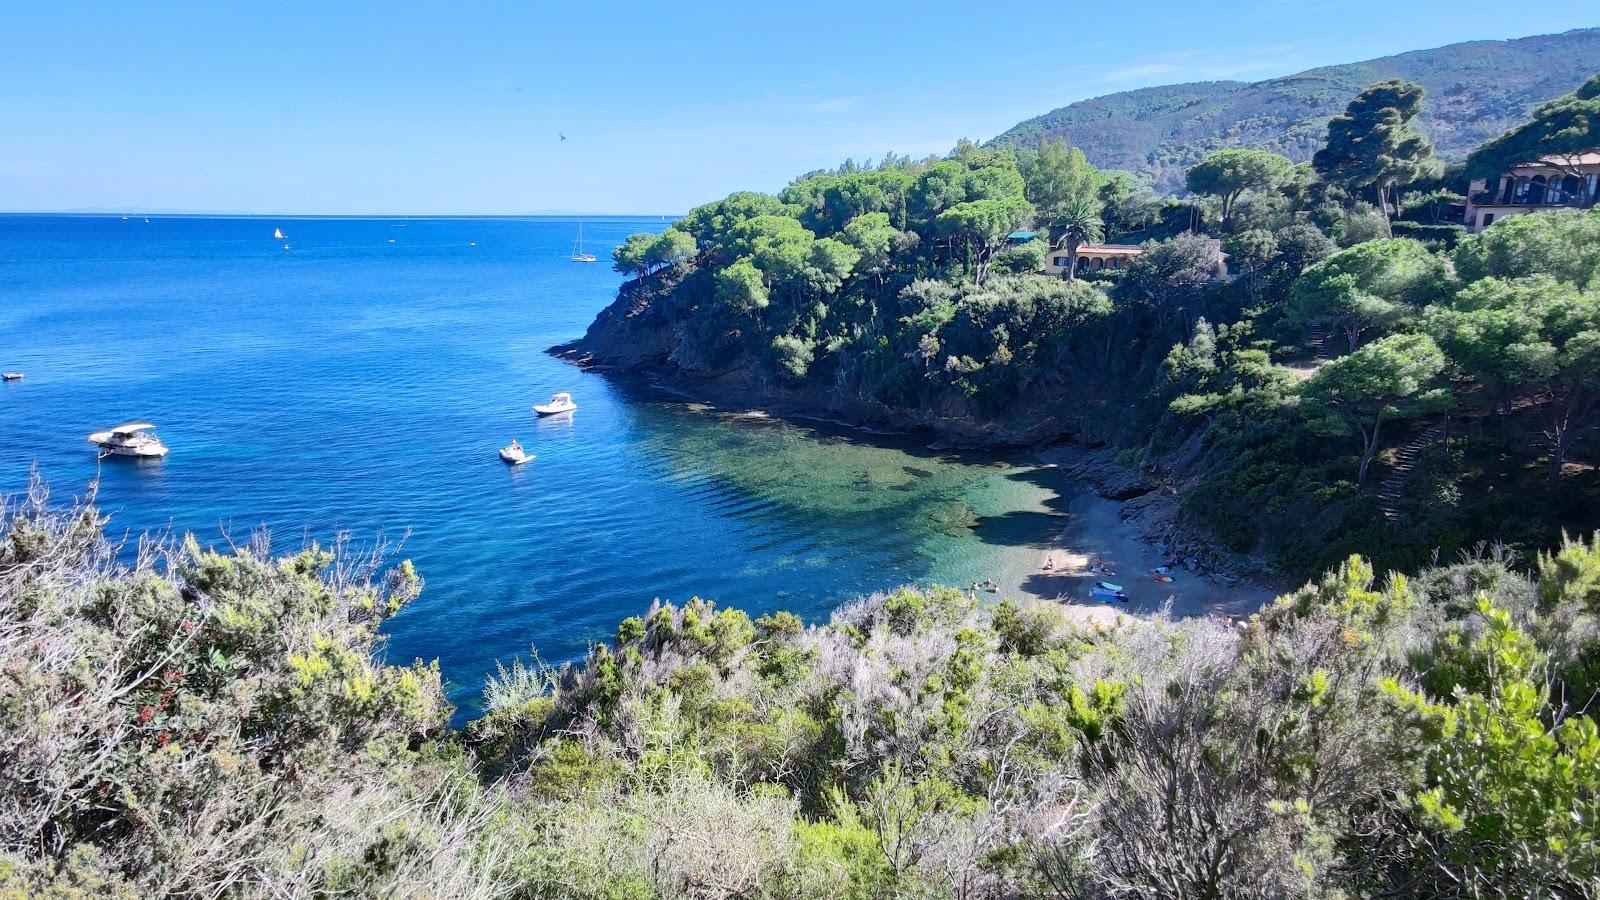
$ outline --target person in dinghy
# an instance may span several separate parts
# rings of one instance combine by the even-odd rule
[[[515,437],[512,442],[498,451],[501,459],[509,465],[519,465],[529,462],[536,458],[534,454],[527,453],[525,449]]]

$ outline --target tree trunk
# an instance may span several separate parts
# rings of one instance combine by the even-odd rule
[[[1547,470],[1547,487],[1552,493],[1559,488],[1564,468],[1564,463],[1570,438],[1570,430],[1564,427],[1554,435],[1551,445]]]
[[[1383,214],[1385,221],[1386,232],[1389,237],[1393,237],[1392,227],[1390,223],[1388,197],[1388,184],[1381,179],[1376,184],[1379,210]]]
[[[1345,329],[1349,352],[1353,353],[1358,348],[1360,336],[1365,329],[1361,327],[1347,325]]]
[[[1074,239],[1069,239],[1067,243],[1068,257],[1068,264],[1067,277],[1069,281],[1075,280],[1080,242]]]
[[[1569,388],[1563,396],[1552,399],[1547,407],[1548,425],[1545,434],[1550,450],[1547,475],[1549,489],[1553,492],[1559,487],[1566,457],[1573,435],[1586,427],[1597,403],[1600,399],[1600,394]]]
[[[1358,469],[1358,476],[1357,487],[1364,487],[1370,466],[1379,448],[1382,419],[1381,411],[1373,423],[1370,433],[1363,427],[1364,446]]]

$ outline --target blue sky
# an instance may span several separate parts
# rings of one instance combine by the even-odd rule
[[[1147,0],[1141,3],[810,2],[788,3],[303,2],[262,3],[14,2],[0,27],[0,210],[134,209],[292,213],[508,214],[547,211],[672,213],[738,189],[778,190],[793,175],[853,157],[944,152],[961,136],[985,140],[1020,120],[1082,98],[1146,85],[1225,78],[1251,80],[1469,39],[1506,38],[1600,24],[1594,0],[1548,0],[1513,16],[1503,2],[1411,0]]]

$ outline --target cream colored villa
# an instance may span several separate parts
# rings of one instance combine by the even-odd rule
[[[1469,231],[1476,233],[1505,217],[1562,208],[1593,206],[1600,193],[1600,148],[1572,156],[1548,157],[1538,162],[1522,165],[1493,180],[1479,179],[1470,182],[1464,221]]]
[[[1108,245],[1082,245],[1078,251],[1078,273],[1083,273],[1096,270],[1125,268],[1130,260],[1142,253],[1142,247],[1135,245]],[[1069,257],[1065,248],[1054,248],[1047,254],[1044,271],[1047,275],[1064,276],[1069,264]]]

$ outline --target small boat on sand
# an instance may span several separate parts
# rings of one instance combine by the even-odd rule
[[[1128,596],[1123,586],[1106,581],[1097,581],[1090,590],[1091,600],[1106,602],[1128,602]]]
[[[541,416],[550,416],[573,411],[578,407],[572,400],[570,394],[566,392],[561,392],[553,395],[548,403],[533,406],[534,411]]]
[[[513,439],[512,443],[498,450],[501,460],[510,465],[521,465],[536,459],[535,455],[527,452],[517,439]]]
[[[168,454],[168,448],[150,432],[157,426],[146,422],[126,422],[89,435],[86,441],[99,447],[101,459],[108,456],[120,456],[140,458],[161,458]]]
[[[0,375],[0,379],[7,382],[16,381],[20,381],[24,379],[24,373],[19,371],[15,372],[7,372]]]

